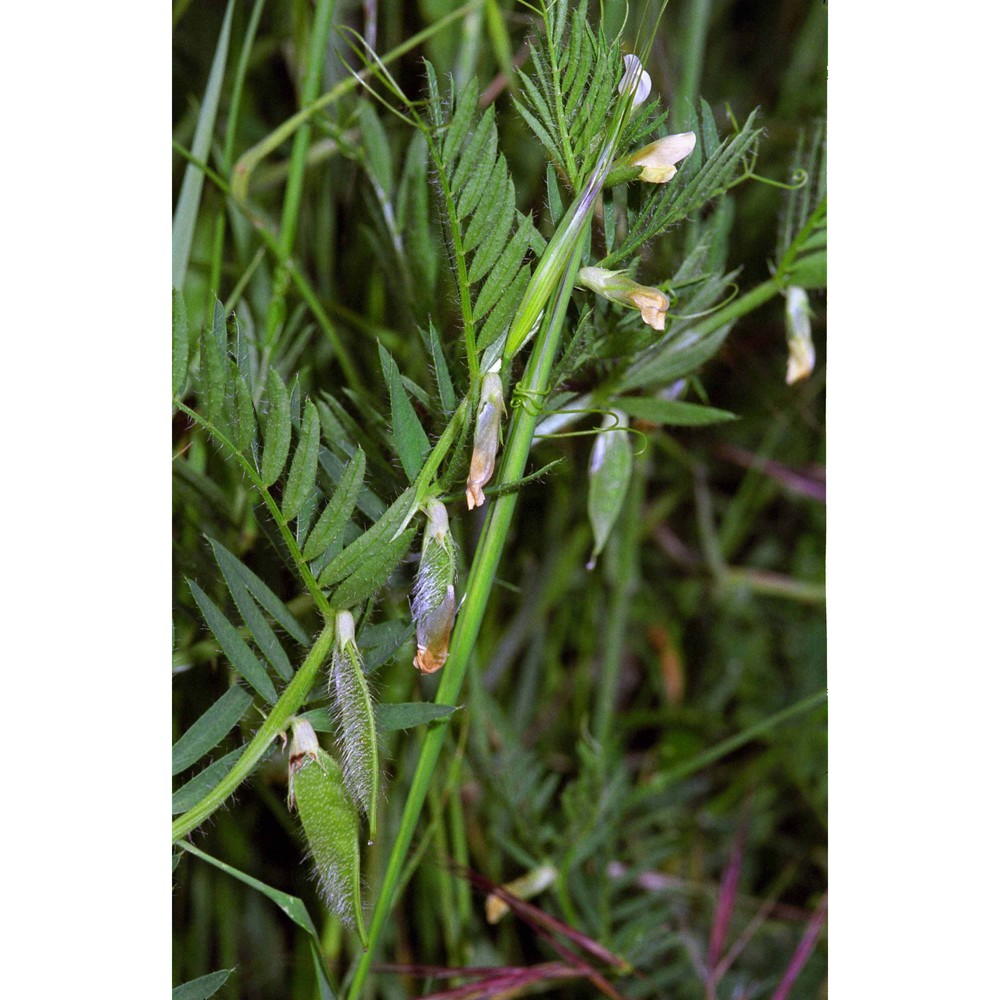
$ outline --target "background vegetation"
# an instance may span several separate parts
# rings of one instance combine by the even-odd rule
[[[786,386],[783,299],[776,294],[739,318],[716,355],[688,381],[685,398],[733,412],[739,419],[695,428],[643,424],[625,511],[592,573],[585,487],[592,435],[545,441],[532,451],[531,469],[561,460],[544,478],[524,487],[466,681],[409,855],[409,882],[397,901],[374,960],[404,967],[370,974],[369,995],[389,998],[452,990],[474,978],[430,977],[426,967],[523,967],[563,961],[567,939],[528,914],[487,923],[477,873],[498,884],[550,864],[559,875],[532,903],[628,963],[627,971],[583,944],[576,978],[542,983],[548,996],[594,996],[604,985],[628,997],[778,996],[803,938],[817,945],[795,974],[790,997],[825,996],[824,938],[826,816],[823,429],[825,334],[823,292],[810,289],[817,368],[805,382]],[[406,482],[386,440],[390,409],[378,344],[391,351],[423,416],[433,420],[436,384],[421,329],[432,315],[453,368],[462,368],[445,254],[408,286],[378,194],[378,164],[346,63],[358,65],[345,37],[332,32],[318,51],[310,44],[320,3],[234,4],[204,182],[181,284],[193,359],[215,319],[215,295],[298,394],[343,410],[373,442],[367,483],[385,500]],[[318,900],[296,819],[285,808],[286,759],[277,744],[238,793],[191,840],[230,871],[184,852],[175,867],[175,984],[234,968],[217,996],[312,998],[320,990],[313,959],[320,954],[338,991],[359,956],[359,943]],[[696,123],[688,98],[705,97],[722,134],[760,108],[757,175],[787,182],[825,107],[826,7],[810,3],[677,2],[668,5],[646,65],[670,115],[669,130]],[[319,624],[266,513],[256,506],[244,475],[180,410],[175,416],[175,739],[233,686],[233,669],[206,623],[207,601],[239,623],[238,600],[218,552],[234,553],[287,606],[294,620],[282,631],[314,634]],[[399,2],[333,4],[333,22],[371,31],[381,55],[428,33],[390,67],[408,95],[426,92],[421,60],[487,90],[512,60],[519,63],[536,18],[513,2],[470,4],[466,15],[445,22],[455,3]],[[748,179],[642,250],[642,276],[674,275],[706,236],[713,264],[745,292],[769,280],[791,193]],[[224,3],[175,3],[175,205],[206,98],[227,7]],[[411,565],[395,572],[371,611],[386,657],[372,677],[383,705],[431,700],[439,679],[414,672],[406,606]],[[495,114],[519,204],[543,231],[551,203],[544,152],[498,85]],[[388,777],[379,841],[364,859],[369,890],[377,889],[425,732],[419,727],[384,734],[383,768]],[[303,140],[287,140],[255,168],[245,212],[231,193],[238,158],[294,115],[308,97],[344,87]],[[412,131],[369,101],[383,131],[393,182],[400,177]],[[468,569],[481,519],[451,504],[462,574]],[[233,870],[302,901],[316,936]],[[565,376],[564,389],[583,393],[611,361],[599,351]],[[213,753],[218,759],[236,750],[260,725],[251,712]],[[634,9],[623,37],[638,48],[655,20]],[[178,771],[177,789],[205,765],[192,761]],[[617,30],[623,8],[607,4],[607,28]],[[184,400],[198,410],[204,402],[193,380]],[[274,265],[292,252],[294,272]]]

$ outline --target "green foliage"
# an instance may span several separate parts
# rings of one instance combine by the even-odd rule
[[[505,156],[499,151],[494,109],[490,107],[474,127],[478,89],[474,79],[459,94],[452,88],[446,101],[442,100],[435,71],[428,62],[427,69],[431,123],[431,151],[443,204],[442,209],[454,276],[462,305],[466,342],[474,347],[471,354],[481,353],[504,333],[530,275],[530,267],[524,260],[529,247],[539,239],[530,216],[523,215],[515,208],[515,192]]]
[[[591,996],[606,981],[620,997],[693,999],[775,988],[825,887],[823,366],[826,241],[825,126],[803,120],[821,106],[822,52],[797,47],[795,81],[814,80],[811,101],[772,59],[766,86],[750,85],[727,33],[742,30],[725,4],[687,35],[668,6],[658,32],[639,12],[558,0],[535,8],[499,0],[463,5],[390,2],[347,9],[333,3],[178,13],[177,44],[185,69],[175,140],[195,160],[178,159],[171,379],[174,396],[175,689],[173,835],[178,848],[175,983],[255,998],[397,997],[448,988],[376,968],[379,962],[464,967],[552,969],[573,950],[573,976],[543,981],[545,996]],[[427,677],[414,670],[415,519],[433,501],[445,504],[454,538],[447,565],[459,611],[444,668]],[[465,484],[482,376],[497,361],[506,406],[501,450],[483,509],[466,511]],[[790,284],[808,289],[819,361],[809,380],[787,387],[781,301]],[[464,867],[503,885],[545,865],[558,873],[524,911],[488,926]],[[574,286],[577,267],[617,269],[670,300],[656,329],[632,306]],[[623,159],[638,147],[690,126],[698,142],[667,184],[645,184]],[[294,719],[309,722],[318,742],[297,774],[333,807],[289,813],[286,734]],[[630,116],[617,87],[636,41],[653,82],[651,97]],[[729,934],[715,945],[721,888],[737,839],[744,846]],[[813,956],[795,985],[803,996],[819,996],[824,958]],[[349,876],[311,882],[303,852]],[[334,645],[337,611],[356,622],[356,645]],[[666,109],[664,65],[686,99]],[[369,951],[340,925],[343,916],[370,932]],[[588,475],[589,456],[612,443],[612,460]],[[784,111],[755,103],[777,93]],[[337,16],[360,19],[331,35]],[[785,44],[777,31],[753,45]],[[379,31],[363,30],[372,5]]]

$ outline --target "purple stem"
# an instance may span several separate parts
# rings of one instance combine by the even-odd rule
[[[786,1000],[794,983],[813,950],[826,919],[828,894],[824,894],[816,910],[810,919],[805,931],[777,989],[772,996],[771,1000]]]

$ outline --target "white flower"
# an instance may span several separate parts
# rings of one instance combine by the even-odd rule
[[[638,57],[633,54],[626,54],[624,58],[626,70],[618,86],[618,93],[624,94],[627,86],[633,96],[631,109],[633,113],[646,99],[649,95],[651,90],[651,79],[648,73],[642,69],[642,64]]]
[[[590,289],[610,300],[639,310],[645,323],[658,331],[664,330],[666,313],[669,307],[669,299],[663,292],[656,288],[639,284],[628,277],[621,271],[610,271],[602,268],[586,267],[580,269],[576,283]]]
[[[811,337],[810,314],[807,294],[801,287],[793,286],[788,289],[786,304],[786,328],[789,353],[787,366],[786,383],[790,385],[811,375],[815,362],[815,349]]]
[[[666,136],[649,145],[638,150],[625,158],[625,162],[632,166],[639,166],[643,168],[639,179],[652,183],[666,183],[677,173],[676,163],[690,155],[696,144],[696,136],[693,131]]]

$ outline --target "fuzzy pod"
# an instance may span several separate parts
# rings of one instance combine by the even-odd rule
[[[467,481],[466,493],[468,509],[480,506],[485,502],[483,487],[493,476],[497,451],[499,447],[501,418],[506,414],[501,378],[498,372],[489,371],[483,377],[474,435],[473,451]]]
[[[368,945],[361,900],[359,832],[358,812],[347,794],[341,770],[336,761],[319,747],[314,730],[305,719],[292,719],[293,733],[289,755],[289,804],[297,809],[314,864],[324,902],[348,926],[356,929],[366,950]]]
[[[332,698],[331,715],[337,731],[346,787],[359,810],[367,815],[369,827],[369,843],[375,839],[380,776],[374,706],[356,641],[353,615],[348,611],[340,611],[336,618],[336,635],[329,679],[329,692]]]
[[[596,436],[589,467],[588,513],[594,536],[594,547],[587,568],[592,570],[619,515],[628,489],[632,466],[632,450],[627,430],[628,420],[626,413],[612,409],[603,421],[601,430]]]
[[[424,674],[434,673],[443,666],[448,656],[451,634],[456,614],[455,582],[457,565],[457,548],[451,533],[446,508],[439,500],[430,500],[425,508],[427,519],[420,561],[411,606],[416,628],[417,651],[413,664]]]

